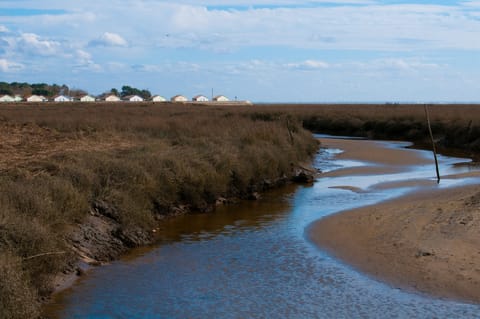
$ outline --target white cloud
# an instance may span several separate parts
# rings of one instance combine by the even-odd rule
[[[42,37],[34,33],[17,33],[11,32],[4,36],[0,35],[0,58],[3,58],[2,65],[2,70],[7,70],[14,71],[26,68],[25,65],[28,65],[28,69],[32,72],[38,72],[64,70],[69,67],[76,69],[87,69],[96,71],[100,70],[99,66],[94,62],[91,54],[78,46],[63,39],[57,40]],[[7,62],[13,60],[19,63]]]
[[[434,5],[398,4],[394,5],[333,6],[310,8],[296,8],[292,7],[237,10],[207,10],[205,6],[193,5],[170,5],[157,29],[164,30],[168,37],[152,35],[151,40],[159,39],[163,47],[190,47],[205,48],[207,43],[211,49],[218,47],[233,48],[273,45],[317,49],[382,50],[399,50],[449,48],[458,49],[480,49],[480,44],[473,31],[480,27],[480,21],[474,19],[471,11],[465,12],[461,7]]]
[[[5,72],[7,73],[20,71],[24,69],[25,67],[23,64],[12,62],[5,59],[0,59],[0,71]]]
[[[127,64],[119,62],[108,62],[101,66],[107,73],[128,73],[130,70],[129,66]]]
[[[472,1],[465,1],[461,3],[463,6],[470,7],[480,7],[480,1],[476,0]]]
[[[23,33],[19,37],[15,39],[14,44],[16,50],[32,55],[51,56],[59,55],[62,51],[62,47],[60,42],[43,39],[39,36],[35,34],[31,33]]]
[[[363,0],[276,1],[270,0],[233,0],[228,2],[217,0],[185,0],[176,2],[147,0],[113,0],[109,2],[86,0],[82,6],[71,2],[62,3],[52,0],[44,0],[41,6],[34,1],[25,1],[25,5],[66,10],[66,15],[38,16],[35,20],[22,17],[10,19],[24,25],[27,30],[40,34],[56,34],[72,42],[81,43],[88,40],[98,30],[115,30],[90,41],[90,45],[101,46],[133,47],[145,50],[156,48],[191,48],[206,49],[218,53],[230,52],[245,47],[274,45],[313,49],[385,50],[450,49],[480,49],[480,42],[476,40],[480,22],[475,16],[479,1],[469,1],[459,5],[409,4],[383,5],[381,1]],[[241,10],[216,10],[215,6],[224,7],[247,6]],[[324,6],[316,4],[329,4]]]
[[[91,58],[91,54],[83,50],[78,50],[76,51],[77,57],[81,62],[90,62],[92,57]]]
[[[308,60],[298,63],[290,63],[286,65],[286,66],[290,68],[295,69],[306,71],[311,71],[316,70],[329,68],[329,64],[325,62],[321,61],[313,60]]]
[[[194,5],[201,6],[207,6],[232,7],[238,6],[247,7],[251,7],[258,6],[256,7],[267,6],[277,7],[288,6],[309,6],[325,4],[332,5],[359,5],[374,4],[377,2],[374,0],[326,0],[306,1],[284,0],[253,0],[231,0],[227,2],[223,0],[179,0],[181,1],[176,1],[177,3]]]
[[[106,32],[98,38],[90,42],[90,45],[95,46],[116,47],[124,47],[128,45],[128,42],[121,36],[115,33]]]
[[[96,71],[95,77],[89,77],[90,72],[75,75],[74,80],[91,85],[88,79],[98,81],[102,77],[106,87],[117,85],[109,81],[137,80],[150,79],[153,84],[159,82],[180,88],[198,78],[199,83],[232,81],[232,88],[243,86],[260,91],[254,84],[257,78],[263,78],[269,84],[278,77],[284,77],[288,87],[298,80],[298,86],[305,86],[301,79],[320,81],[335,78],[339,88],[344,81],[363,83],[370,73],[383,79],[388,77],[409,78],[406,85],[416,85],[411,79],[420,79],[423,72],[436,75],[458,63],[458,73],[471,72],[472,83],[478,79],[480,65],[475,58],[480,48],[478,37],[480,26],[480,1],[437,1],[435,5],[428,1],[343,0],[123,0],[97,1],[22,0],[22,7],[43,10],[57,9],[60,13],[47,15],[2,17],[0,28],[0,48],[1,70],[11,70],[24,66],[34,78],[49,76],[55,82],[62,82],[66,69]],[[0,0],[0,8],[18,8],[18,0]]]
[[[77,63],[74,67],[77,70],[88,70],[96,72],[98,72],[102,70],[101,66],[95,63],[92,59],[92,58],[91,54],[83,50],[77,50],[74,55],[74,59],[75,59]]]
[[[292,76],[306,72],[322,71],[315,74],[335,74],[341,71],[339,74],[361,74],[367,72],[371,72],[377,76],[382,76],[387,77],[394,73],[397,74],[418,74],[422,72],[435,72],[443,69],[447,69],[448,65],[429,62],[421,58],[411,57],[408,58],[387,58],[334,63],[328,63],[323,61],[310,59],[303,61],[284,62],[261,60],[252,60],[240,63],[228,63],[222,62],[205,64],[201,66],[202,71],[220,74],[262,76],[268,74],[288,74]],[[167,71],[175,71],[174,66]]]
[[[408,71],[419,71],[428,69],[432,70],[437,69],[443,66],[436,63],[425,62],[419,59],[415,58],[384,58],[382,59],[377,59],[365,62],[355,62],[351,64],[345,64],[343,67],[353,66],[361,69],[368,70],[385,70]]]

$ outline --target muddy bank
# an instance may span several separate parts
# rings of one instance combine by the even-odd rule
[[[77,262],[56,277],[54,281],[55,293],[70,287],[78,277],[82,276],[93,267],[104,265],[118,258],[133,248],[150,245],[157,241],[157,229],[147,229],[139,227],[131,229],[125,229],[121,222],[119,212],[111,205],[102,201],[98,201],[93,204],[89,214],[82,223],[72,227],[71,234],[66,243],[77,257]],[[255,201],[261,198],[264,192],[282,187],[288,184],[311,184],[318,172],[307,165],[298,165],[292,168],[292,173],[290,177],[284,176],[274,180],[265,180],[260,183],[251,186],[248,191],[240,197],[218,198],[215,204],[204,206],[201,211],[188,205],[184,205],[173,207],[168,211],[155,215],[159,227],[165,220],[183,215],[214,212],[218,206],[229,205],[234,205],[243,200]]]
[[[316,222],[309,229],[309,235],[312,241],[330,253],[363,272],[390,283],[395,287],[434,295],[440,297],[480,303],[480,214],[480,191],[477,186],[465,186],[460,188],[442,189],[431,187],[426,190],[376,205],[339,213]],[[333,140],[325,143],[332,147],[344,149],[343,158],[374,162],[378,164],[374,169],[387,171],[396,169],[396,163],[423,160],[420,158],[410,158],[407,153],[401,158],[395,153],[377,148],[375,142],[363,141],[359,144],[349,141]],[[337,171],[330,174],[369,174],[370,168],[357,167],[346,172]],[[419,186],[434,185],[433,182],[423,181]]]

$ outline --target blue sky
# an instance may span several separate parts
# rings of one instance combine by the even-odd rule
[[[480,1],[329,0],[296,1],[288,0],[181,0],[173,1],[151,0],[85,0],[81,1],[35,0],[0,0],[0,81],[37,82],[64,84],[96,94],[126,85],[136,87],[169,97],[180,93],[190,97],[199,94],[210,95],[213,87],[214,93],[260,102],[325,102],[450,101],[457,102],[480,101]]]

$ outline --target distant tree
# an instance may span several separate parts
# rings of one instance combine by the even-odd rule
[[[140,96],[145,99],[150,99],[152,96],[151,92],[149,90],[145,90],[145,89],[141,91]]]
[[[44,88],[48,87],[48,85],[44,83],[38,83],[34,84],[31,84],[32,89],[46,89]]]
[[[137,94],[135,92],[136,89],[133,88],[129,86],[124,85],[123,87],[122,85],[121,97],[125,97],[128,96]]]
[[[12,94],[12,92],[9,84],[5,82],[0,82],[0,93],[1,95],[10,94],[8,95]]]
[[[132,95],[136,95],[140,96],[145,99],[149,99],[151,96],[151,95],[150,91],[143,89],[145,90],[142,90],[125,85],[125,86],[122,87],[121,96],[122,97],[130,96]]]
[[[47,96],[51,96],[52,95],[50,91],[46,89],[33,89],[32,92],[32,94],[37,95]]]
[[[119,96],[119,92],[116,88],[112,88],[110,91],[110,93],[115,95],[118,96]]]
[[[47,97],[53,95],[49,88],[49,85],[45,83],[36,83],[31,85],[32,89],[32,94],[37,95],[47,96]]]
[[[5,82],[0,82],[0,94],[5,94],[14,95],[18,94],[24,96],[28,96],[33,94],[38,95],[42,95],[48,97],[60,94],[69,95],[71,94],[70,89],[66,84],[60,85],[55,84],[49,85],[45,83],[35,83],[31,84],[24,82],[13,82],[9,83]],[[75,94],[84,95],[85,91],[76,89]]]
[[[18,94],[23,96],[27,96],[31,95],[32,89],[30,84],[25,82],[21,83],[17,82],[13,82],[11,83],[10,84],[10,88],[13,94]]]
[[[59,85],[55,84],[54,84],[47,87],[48,92],[47,96],[55,96],[60,94],[61,88]]]
[[[10,82],[10,86],[15,90],[16,89],[20,89],[31,88],[31,85],[25,82],[21,83],[17,82],[12,82],[11,84]]]
[[[67,97],[70,93],[70,90],[68,86],[64,84],[60,87],[60,88],[59,92],[55,94],[67,95]]]
[[[9,84],[5,82],[0,82],[0,93],[1,95],[10,94],[8,95],[12,94],[12,92]]]
[[[69,96],[73,97],[78,98],[82,97],[88,94],[85,90],[77,89],[70,89],[69,94]]]

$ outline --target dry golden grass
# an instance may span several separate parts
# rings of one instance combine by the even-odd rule
[[[154,104],[147,103],[135,104],[53,104],[0,104],[0,274],[0,318],[34,317],[37,313],[37,300],[51,292],[51,278],[74,262],[76,257],[67,243],[75,226],[81,224],[95,203],[103,202],[114,208],[117,218],[125,232],[152,228],[158,218],[171,212],[182,204],[199,211],[208,211],[219,197],[245,197],[252,192],[264,190],[274,181],[292,174],[292,166],[308,159],[318,148],[317,142],[305,128],[320,133],[422,141],[428,138],[423,105],[274,105],[234,106]],[[480,105],[434,105],[430,109],[434,134],[441,145],[477,152],[480,148]],[[25,258],[50,251],[65,251],[67,254],[49,255],[31,261]]]
[[[76,257],[68,243],[73,230],[85,220],[95,203],[106,203],[115,211],[115,217],[125,234],[139,230],[151,230],[160,217],[170,214],[179,206],[186,206],[195,211],[209,211],[220,197],[245,197],[253,191],[261,191],[273,181],[292,175],[292,165],[311,158],[318,146],[316,140],[302,128],[300,122],[282,115],[273,119],[259,120],[246,108],[238,109],[194,106],[112,105],[50,105],[0,105],[0,268],[8,275],[0,287],[0,313],[13,317],[23,317],[17,306],[21,304],[31,305],[30,314],[35,314],[38,297],[48,296],[52,289],[52,278],[75,262]],[[41,253],[62,251],[66,254],[45,255],[34,259],[27,259]],[[24,294],[17,290],[21,286],[25,287]]]
[[[386,139],[407,140],[415,142],[420,145],[429,145],[429,138],[425,116],[424,105],[390,104],[344,104],[324,105],[294,104],[276,105],[263,105],[257,108],[259,113],[268,115],[276,112],[286,113],[302,121],[304,128],[316,132],[340,135],[359,136],[380,139]],[[439,147],[445,151],[452,149],[463,151],[467,156],[477,157],[480,150],[480,105],[474,104],[453,104],[449,105],[436,104],[428,106],[434,135]]]

